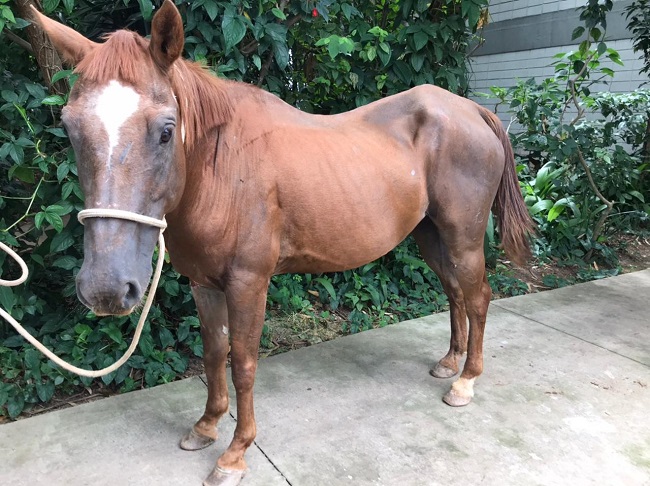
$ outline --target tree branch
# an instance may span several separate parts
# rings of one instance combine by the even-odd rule
[[[30,43],[26,41],[17,35],[10,31],[5,28],[2,32],[3,35],[16,44],[33,55],[34,51]]]

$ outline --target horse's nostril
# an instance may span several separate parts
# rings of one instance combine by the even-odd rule
[[[127,304],[126,308],[127,307],[132,307],[139,301],[140,297],[140,286],[135,282],[126,282],[126,291],[124,299]]]

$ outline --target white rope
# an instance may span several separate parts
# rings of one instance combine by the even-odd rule
[[[122,357],[111,365],[100,370],[85,370],[72,365],[58,357],[32,336],[14,319],[5,310],[0,307],[0,315],[6,320],[29,342],[38,350],[55,363],[64,369],[79,375],[92,378],[106,375],[116,370],[128,360],[136,348],[156,291],[161,273],[164,260],[165,246],[163,231],[168,226],[164,218],[160,220],[128,211],[112,209],[87,209],[79,212],[78,219],[83,225],[83,220],[90,217],[115,218],[129,220],[161,228],[158,240],[159,252],[157,263],[150,289],[130,346]],[[28,270],[24,260],[6,245],[0,242],[0,249],[4,250],[15,260],[19,263],[23,273],[20,278],[12,281],[0,280],[0,286],[13,286],[18,285],[26,280],[28,275]]]

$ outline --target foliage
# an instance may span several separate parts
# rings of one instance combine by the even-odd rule
[[[614,71],[602,61],[608,59],[610,65],[621,63],[618,53],[606,45],[604,29],[611,1],[603,4],[590,0],[580,15],[586,24],[574,30],[574,39],[586,35],[576,51],[558,54],[554,57],[555,75],[539,82],[534,79],[519,82],[511,89],[493,88],[492,93],[509,107],[516,125],[511,136],[519,162],[520,177],[529,209],[539,226],[539,238],[535,241],[538,256],[559,258],[568,261],[579,261],[597,258],[616,266],[616,254],[606,245],[608,229],[638,227],[649,222],[650,202],[645,199],[650,192],[649,166],[644,153],[650,107],[650,92],[641,90],[622,94],[593,92],[596,85],[614,77]]]
[[[644,66],[639,73],[647,73],[650,77],[650,0],[635,0],[625,8],[628,23],[627,28],[632,33],[633,41],[633,47],[635,52],[642,52],[644,61]]]
[[[483,17],[488,0],[382,0],[367,3],[353,0],[229,1],[199,0],[192,2],[177,2],[186,26],[186,55],[213,68],[218,74],[258,85],[305,110],[321,113],[340,112],[421,83],[432,82],[462,94],[468,89],[465,53]],[[135,317],[97,319],[76,301],[74,279],[81,265],[83,229],[74,215],[83,207],[83,195],[78,184],[75,156],[57,119],[67,95],[49,93],[34,59],[25,53],[24,29],[29,23],[18,17],[16,5],[0,0],[0,64],[11,67],[0,72],[0,240],[18,249],[28,262],[31,278],[19,288],[0,288],[0,303],[59,356],[81,367],[103,367],[121,355],[132,335]],[[356,271],[328,275],[276,276],[269,293],[269,310],[286,312],[312,309],[317,304],[348,313],[351,332],[440,309],[447,301],[434,274],[415,257],[415,245],[409,242],[393,253]],[[139,348],[124,367],[102,379],[106,386],[122,391],[166,382],[184,372],[190,355],[202,355],[199,325],[187,280],[166,266]],[[67,374],[38,355],[6,323],[0,323],[0,415],[18,416],[25,407],[50,400],[54,393],[69,393],[91,381]],[[126,27],[146,35],[155,6],[149,0],[131,1],[44,0],[44,11],[96,41],[105,32]],[[0,257],[3,278],[13,278],[16,270],[3,253]],[[61,71],[51,81],[76,79],[72,71]]]

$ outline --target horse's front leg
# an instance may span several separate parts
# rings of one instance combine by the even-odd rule
[[[263,326],[266,300],[269,278],[240,272],[233,278],[225,291],[230,325],[231,341],[231,367],[233,384],[236,392],[237,410],[237,422],[233,439],[227,450],[218,458],[216,467],[204,483],[204,486],[229,486],[239,484],[247,469],[244,454],[256,436],[256,426],[254,414],[253,393],[260,338]]]
[[[187,450],[197,450],[202,449],[213,443],[217,437],[216,423],[228,409],[228,391],[226,379],[226,363],[229,350],[228,325],[228,313],[224,292],[192,284],[192,293],[198,309],[201,325],[201,333],[204,351],[203,358],[208,388],[208,396],[204,413],[180,443],[181,448]]]

